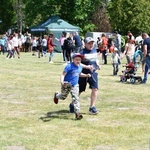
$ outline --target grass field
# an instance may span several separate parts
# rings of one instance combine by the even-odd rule
[[[112,67],[110,63],[110,56],[108,56],[108,65],[101,65],[101,69],[99,72],[99,94],[96,106],[99,111],[99,114],[94,116],[88,114],[88,112],[90,101],[90,89],[87,88],[86,92],[82,93],[80,97],[81,107],[81,112],[84,118],[82,120],[78,121],[74,119],[74,114],[68,113],[68,106],[71,100],[69,96],[65,101],[60,101],[57,105],[53,103],[53,96],[55,91],[60,91],[60,75],[63,69],[62,55],[57,52],[54,56],[54,64],[48,64],[48,57],[44,58],[39,58],[31,56],[31,53],[21,53],[21,59],[5,59],[5,55],[0,55],[0,133],[0,149],[3,150],[79,150],[150,150],[150,78],[147,84],[137,84],[139,83],[131,84],[129,81],[125,83],[119,83],[120,79],[119,76],[112,76]],[[124,58],[120,67],[119,75],[124,68],[122,67],[125,62],[125,58]],[[143,76],[141,72],[141,67],[136,74]]]

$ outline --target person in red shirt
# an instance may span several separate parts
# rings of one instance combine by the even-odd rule
[[[107,55],[108,43],[108,39],[105,34],[102,34],[101,37],[101,43],[99,47],[99,48],[101,52],[103,57],[102,57],[104,60],[104,64],[107,64]]]
[[[53,42],[53,35],[54,37],[53,33],[50,33],[47,41],[48,52],[50,53],[49,59],[49,63],[53,63],[52,59],[54,51],[54,46],[58,46],[54,43]]]

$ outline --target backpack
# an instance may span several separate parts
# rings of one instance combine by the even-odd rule
[[[107,49],[108,45],[108,40],[105,36],[104,38],[103,36],[102,41],[99,45],[98,48],[99,50],[103,50]]]
[[[102,41],[102,45],[104,46],[108,46],[108,40],[105,36]]]
[[[68,38],[64,40],[64,48],[67,49],[73,49],[73,42],[71,38]]]

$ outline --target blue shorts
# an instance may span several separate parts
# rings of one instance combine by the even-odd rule
[[[92,73],[90,78],[86,78],[80,77],[79,80],[79,91],[80,93],[84,91],[85,91],[87,83],[89,83],[89,88],[92,89],[98,89],[98,74],[99,73],[95,72],[93,73]]]

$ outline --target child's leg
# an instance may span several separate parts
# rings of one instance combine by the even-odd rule
[[[69,85],[67,86],[61,86],[61,93],[59,93],[55,96],[59,99],[65,100],[69,93],[71,89],[71,86]]]
[[[115,63],[111,64],[113,65],[113,74],[114,76],[116,71],[115,68]]]
[[[73,87],[72,86],[71,91],[72,103],[74,106],[74,110],[75,114],[78,114],[80,112],[80,108],[79,97],[79,86],[78,85]]]
[[[119,69],[119,64],[117,62],[116,67],[116,75],[118,73]]]

